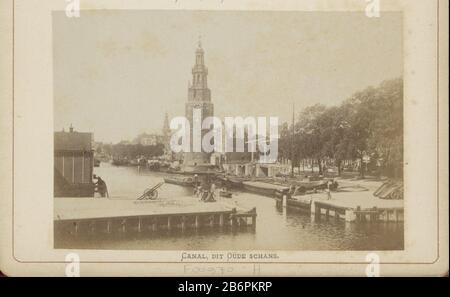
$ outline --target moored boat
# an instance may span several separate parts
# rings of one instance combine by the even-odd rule
[[[180,176],[168,176],[163,178],[166,183],[173,184],[183,186],[187,186],[192,187],[194,182],[193,178],[192,177]]]
[[[226,198],[232,198],[232,193],[230,192],[221,190],[219,193],[219,196]]]
[[[286,207],[305,211],[310,212],[311,210],[311,204],[312,202],[310,198],[305,196],[292,196],[284,192],[277,192],[275,196],[276,200],[276,205],[280,207],[283,205],[283,196],[286,196]]]
[[[242,184],[244,189],[250,192],[262,195],[271,197],[275,197],[276,193],[279,192],[285,191],[289,188],[288,187],[279,185],[276,185],[264,182],[256,181],[243,181]]]
[[[112,164],[112,165],[117,166],[125,166],[129,165],[129,161],[125,159],[113,159]]]

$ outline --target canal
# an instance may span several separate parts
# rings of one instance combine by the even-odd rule
[[[165,250],[272,250],[402,250],[404,245],[403,223],[388,222],[364,223],[350,223],[333,219],[316,221],[309,214],[305,214],[295,211],[288,211],[276,208],[274,199],[244,192],[235,192],[233,199],[228,202],[248,208],[256,207],[258,215],[256,229],[243,232],[222,231],[218,230],[192,231],[181,233],[174,232],[168,233],[135,232],[107,234],[102,233],[70,235],[55,230],[55,248],[118,249]],[[136,199],[144,190],[162,181],[165,174],[146,170],[140,170],[136,167],[117,167],[101,162],[101,166],[94,169],[94,174],[101,176],[107,183],[110,199]],[[159,191],[159,199],[170,199],[170,197],[192,195],[192,189],[169,184],[164,184]]]

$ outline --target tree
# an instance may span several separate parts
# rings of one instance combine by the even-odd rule
[[[281,126],[280,141],[280,156],[290,158],[292,162],[307,158],[317,161],[319,168],[319,173],[323,174],[322,162],[329,159],[333,161],[338,168],[338,174],[341,174],[341,162],[347,159],[360,161],[360,176],[365,177],[364,157],[371,157],[372,163],[380,167],[382,173],[388,176],[397,177],[402,176],[403,160],[403,83],[402,78],[382,82],[378,87],[369,87],[364,90],[357,92],[338,106],[327,107],[319,104],[305,108],[299,113],[298,120],[292,128],[286,122]],[[295,129],[295,154],[291,156],[290,146],[292,139],[292,129]]]

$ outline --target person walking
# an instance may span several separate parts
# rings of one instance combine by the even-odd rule
[[[327,196],[327,200],[331,200],[331,189],[330,189],[332,185],[333,182],[330,179],[327,183],[327,189],[326,187]]]

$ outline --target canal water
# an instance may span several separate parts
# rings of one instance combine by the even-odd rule
[[[235,192],[233,200],[229,202],[248,208],[257,207],[257,224],[255,230],[248,230],[241,232],[222,231],[215,229],[196,231],[163,233],[133,232],[108,234],[96,233],[79,234],[75,236],[55,231],[55,248],[119,249],[164,250],[272,250],[402,250],[404,245],[403,223],[388,222],[368,223],[352,223],[337,221],[333,219],[316,221],[309,214],[293,211],[278,209],[273,198],[261,196],[244,192]],[[117,167],[101,162],[101,166],[94,169],[94,173],[100,176],[106,181],[111,199],[135,199],[141,195],[144,190],[162,181],[165,174],[146,170],[140,170],[136,167]],[[159,190],[159,199],[170,199],[170,197],[192,195],[192,189],[169,184],[164,184]]]

